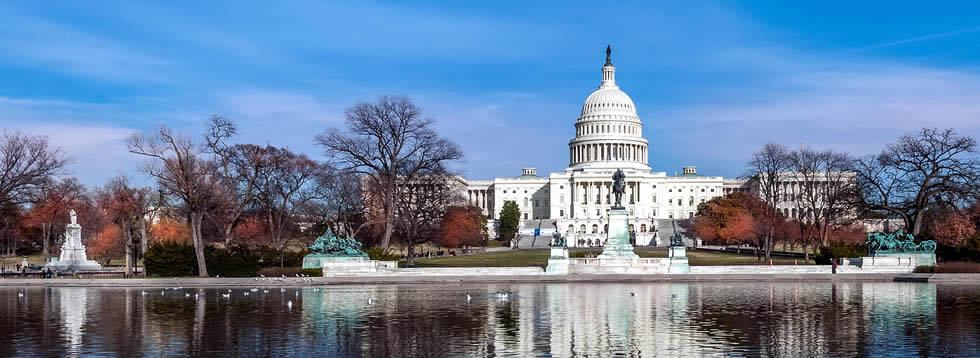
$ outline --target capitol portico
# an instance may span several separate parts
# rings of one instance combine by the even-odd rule
[[[681,172],[670,175],[652,170],[649,164],[648,141],[642,136],[643,126],[633,101],[616,83],[616,69],[611,62],[611,50],[607,47],[605,64],[601,69],[602,77],[599,87],[588,96],[575,123],[575,136],[568,142],[569,166],[562,172],[539,176],[534,168],[523,168],[520,176],[481,181],[465,181],[469,202],[481,208],[488,217],[491,235],[495,235],[496,219],[505,201],[514,201],[521,210],[521,235],[534,235],[547,242],[555,227],[566,237],[569,247],[600,246],[605,239],[607,213],[612,203],[612,174],[618,169],[625,171],[627,184],[623,204],[629,212],[629,227],[635,234],[637,246],[666,246],[672,230],[670,220],[692,218],[699,204],[728,192],[749,190],[746,180],[699,175],[694,166],[684,167]]]

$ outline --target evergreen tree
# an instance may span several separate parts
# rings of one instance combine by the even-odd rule
[[[498,239],[505,241],[511,239],[518,230],[520,215],[520,211],[515,201],[505,201],[502,209],[499,215],[500,223],[498,230]]]

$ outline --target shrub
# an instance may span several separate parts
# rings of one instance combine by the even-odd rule
[[[861,243],[848,243],[832,241],[829,246],[821,247],[818,254],[814,257],[816,264],[830,264],[831,258],[850,258],[863,257],[868,255],[867,247]]]
[[[144,257],[144,263],[147,274],[155,276],[195,276],[198,272],[194,249],[191,244],[168,241],[161,241],[151,245]],[[255,277],[258,269],[258,258],[246,249],[242,247],[235,247],[230,250],[219,249],[208,246],[205,250],[205,261],[210,275],[230,277]]]
[[[258,257],[247,249],[240,246],[231,248],[230,250],[219,249],[209,246],[205,248],[205,258],[208,269],[208,273],[215,276],[234,277],[253,277],[257,275],[259,266]]]
[[[297,251],[286,251],[282,252],[282,257],[280,260],[280,252],[271,246],[259,246],[252,250],[258,259],[260,267],[289,267],[302,266],[303,257],[311,252],[307,250]]]
[[[914,271],[916,273],[980,273],[980,263],[970,262],[945,262],[935,266],[917,266]]]
[[[936,266],[918,266],[912,271],[915,273],[935,273],[936,271]]]
[[[602,251],[586,250],[584,251],[570,251],[569,254],[569,258],[578,258],[595,257],[602,253],[600,252]]]
[[[268,277],[279,277],[283,276],[290,277],[294,277],[298,274],[315,277],[322,277],[322,269],[302,269],[299,267],[267,267],[259,270],[258,273]]]
[[[371,260],[386,261],[398,261],[400,256],[392,251],[388,250],[378,247],[372,247],[364,250]]]
[[[197,274],[197,265],[193,246],[189,244],[172,241],[158,241],[150,245],[144,257],[144,265],[147,274],[157,276],[192,276]]]
[[[980,232],[973,234],[963,245],[956,247],[940,244],[938,246],[936,251],[937,257],[943,261],[965,261],[980,262]]]
[[[322,277],[323,270],[314,268],[315,269],[301,269],[299,273],[308,276],[318,277]]]

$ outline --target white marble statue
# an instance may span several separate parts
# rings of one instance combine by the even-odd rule
[[[81,226],[77,222],[77,216],[75,210],[70,210],[70,223],[66,225],[66,231],[63,237],[63,243],[59,260],[48,263],[44,268],[57,271],[87,271],[102,270],[101,265],[94,261],[87,259],[86,249],[81,241]]]

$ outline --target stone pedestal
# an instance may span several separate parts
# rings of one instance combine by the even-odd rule
[[[621,208],[615,208],[609,211],[607,238],[606,244],[603,248],[603,252],[597,257],[601,260],[606,259],[614,259],[618,261],[625,259],[636,259],[640,257],[633,251],[633,245],[629,242],[628,216],[628,211]]]
[[[936,258],[934,253],[879,253],[874,256],[858,258],[847,258],[841,259],[841,263],[838,268],[838,272],[872,272],[893,273],[897,272],[910,273],[918,266],[934,266],[936,263]]]
[[[341,276],[376,273],[387,271],[393,271],[397,269],[397,262],[371,260],[365,257],[328,257],[321,260],[323,277],[336,276]]]
[[[668,248],[668,254],[669,264],[668,273],[686,273],[690,272],[690,268],[688,260],[686,256],[686,246],[672,246]]]
[[[344,256],[320,254],[307,254],[303,260],[302,269],[318,269],[323,268],[325,263],[329,262],[334,263],[348,261],[360,261],[369,260],[368,256]]]
[[[551,274],[565,274],[569,273],[569,267],[570,261],[567,247],[552,247],[551,252],[545,272]]]
[[[897,258],[907,264],[911,264],[913,266],[935,266],[937,261],[935,253],[923,253],[907,252],[905,253],[878,253],[874,255],[874,259],[891,258]]]

